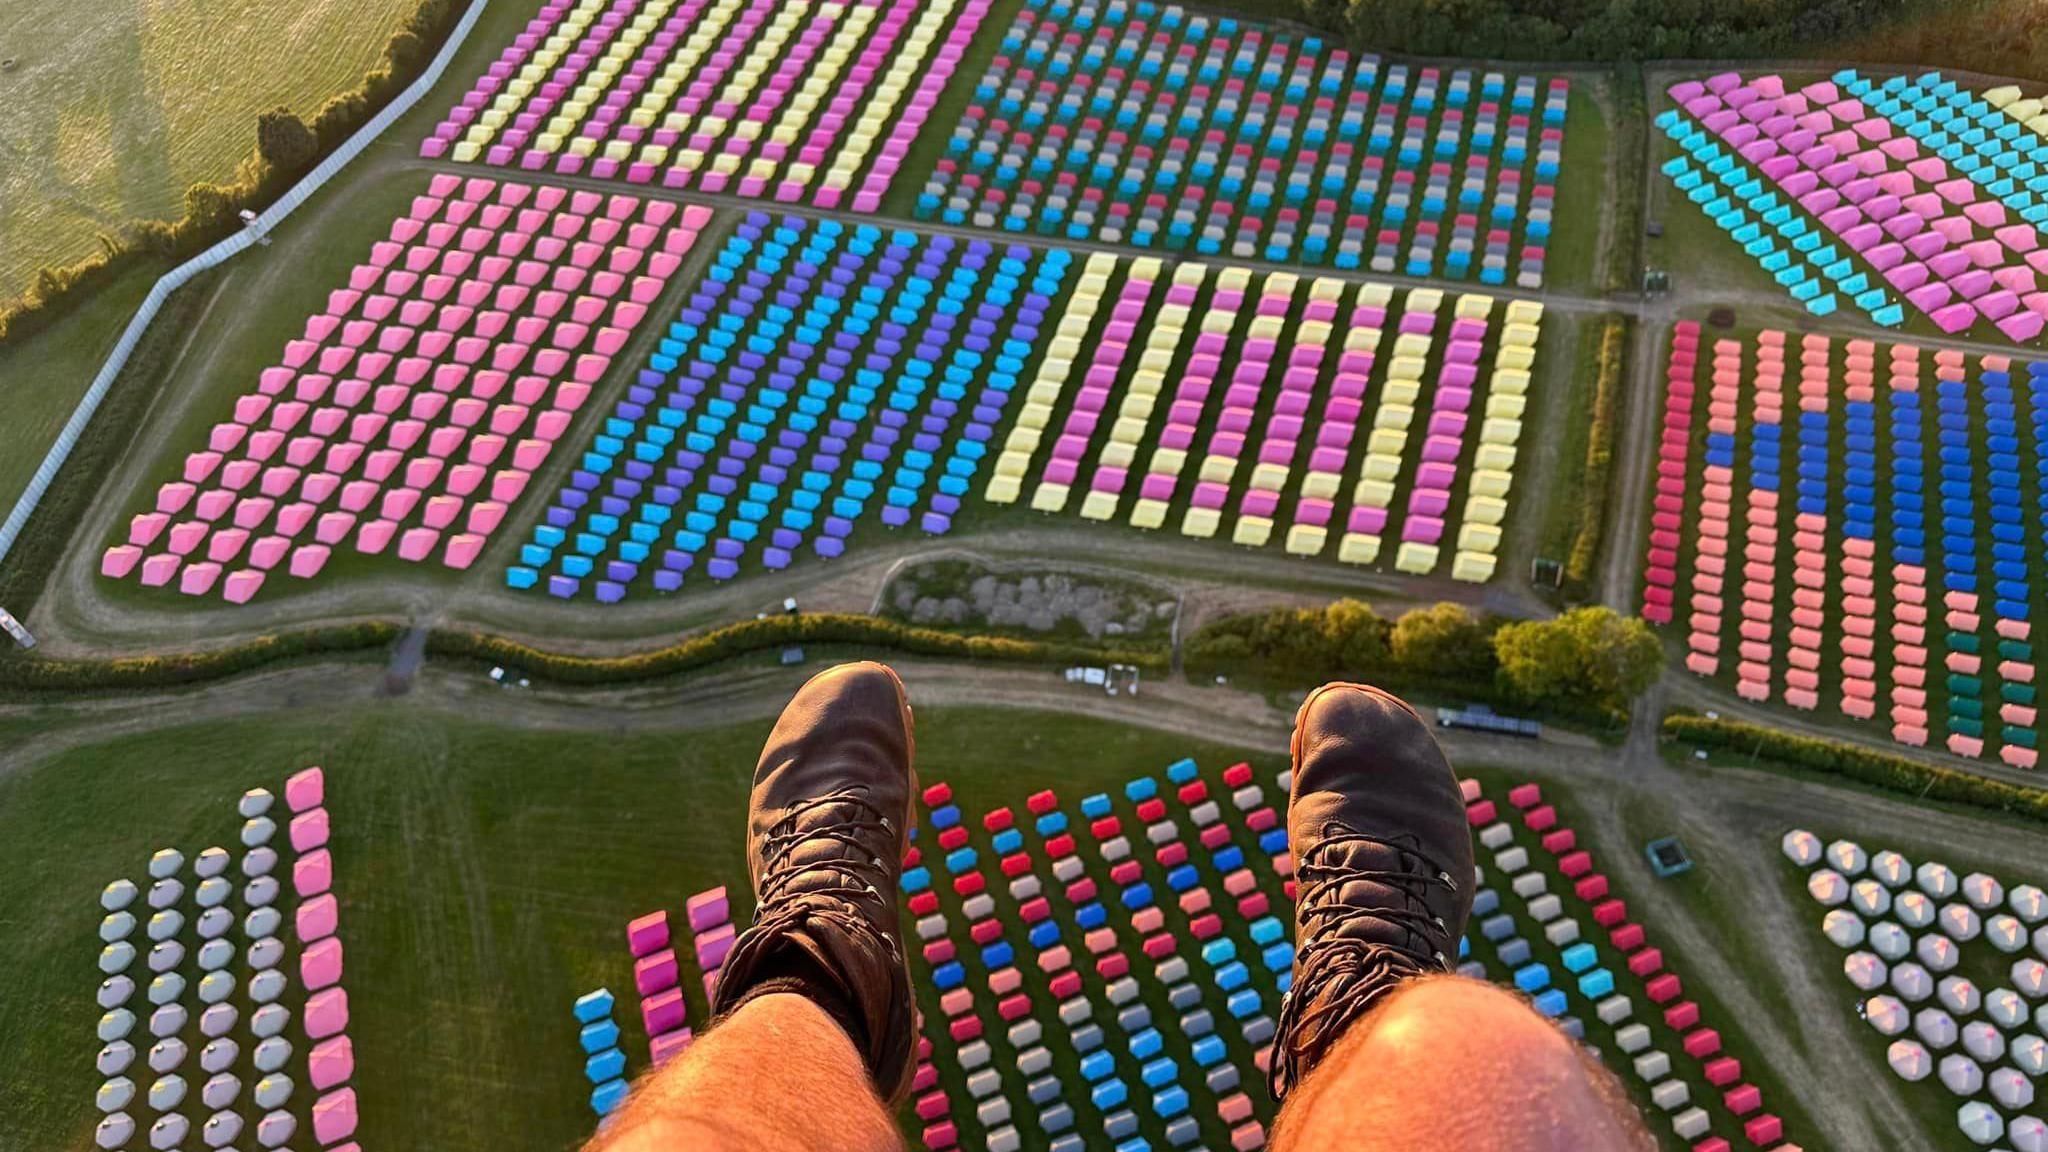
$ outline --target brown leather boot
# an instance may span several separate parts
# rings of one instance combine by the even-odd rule
[[[838,1020],[864,1058],[881,1096],[893,1104],[906,1093],[917,1049],[914,1004],[901,932],[898,884],[911,824],[914,783],[912,714],[900,680],[892,670],[877,663],[843,664],[815,676],[791,699],[770,736],[756,769],[749,810],[749,865],[757,902],[753,923],[740,934],[721,971],[713,1012],[723,1017],[755,995],[782,991],[808,995]]]
[[[1299,709],[1292,739],[1292,784],[1287,826],[1298,882],[1294,980],[1284,1001],[1271,1058],[1269,1085],[1277,1100],[1307,1075],[1349,1025],[1407,979],[1452,969],[1471,906],[1475,858],[1459,785],[1428,727],[1405,702],[1374,687],[1342,683],[1322,686]]]

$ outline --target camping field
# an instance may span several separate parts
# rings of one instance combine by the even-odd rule
[[[331,95],[351,89],[375,63],[411,0],[315,0],[287,5],[270,0],[122,2],[80,5],[59,0],[20,0],[0,7],[0,57],[15,64],[0,75],[0,185],[0,299],[21,293],[41,265],[77,259],[92,252],[98,232],[132,219],[176,217],[187,185],[202,180],[228,181],[253,146],[256,114],[281,103],[308,117]]]

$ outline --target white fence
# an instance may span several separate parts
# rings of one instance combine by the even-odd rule
[[[102,401],[170,294],[199,274],[217,266],[251,246],[315,194],[336,174],[374,143],[390,125],[416,105],[436,85],[488,5],[489,0],[474,0],[423,74],[244,229],[160,277],[135,314],[0,528],[0,563],[4,561],[20,533],[88,427]]]

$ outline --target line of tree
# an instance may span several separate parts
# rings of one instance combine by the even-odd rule
[[[1714,719],[1681,710],[1665,716],[1661,729],[1666,740],[1704,748],[1715,748],[1761,760],[1847,778],[1863,784],[1920,799],[1961,804],[2016,814],[2040,821],[2048,821],[2048,790],[2002,782],[1971,773],[1844,741],[1828,740],[1727,719]]]
[[[1306,21],[1348,35],[1358,43],[1377,50],[1495,58],[1606,61],[1669,58],[1750,57],[1811,54],[1815,47],[1847,40],[1932,7],[1929,0],[1511,0],[1301,0]]]
[[[341,144],[422,73],[461,16],[462,0],[422,0],[387,43],[380,60],[355,89],[329,98],[308,121],[282,105],[258,114],[255,146],[229,182],[200,181],[186,188],[181,216],[173,220],[137,220],[97,234],[98,250],[77,261],[40,267],[21,297],[0,303],[0,345],[46,328],[90,294],[140,265],[154,261],[173,265],[195,256],[241,227],[240,212],[262,210]]]
[[[1625,722],[1630,702],[1654,682],[1664,657],[1660,643],[1642,620],[1621,616],[1604,607],[1579,608],[1548,620],[1514,621],[1477,613],[1451,601],[1416,608],[1390,620],[1362,601],[1344,598],[1320,609],[1278,609],[1229,617],[1205,625],[1187,641],[1183,662],[1195,674],[1247,673],[1301,687],[1333,680],[1372,680],[1589,721],[1605,727]]]
[[[671,677],[746,656],[802,645],[1002,663],[1048,665],[1127,663],[1162,672],[1170,662],[1164,645],[1069,643],[936,630],[863,614],[805,613],[746,620],[700,632],[662,648],[613,656],[589,656],[545,650],[516,640],[467,629],[435,629],[428,634],[425,652],[436,660],[511,666],[533,679],[568,685],[621,685]],[[395,621],[373,621],[264,635],[216,648],[108,659],[54,658],[0,648],[0,698],[8,688],[37,693],[134,690],[191,684],[224,678],[293,659],[363,654],[389,648],[405,630]]]
[[[1592,416],[1580,485],[1577,490],[1578,520],[1564,571],[1564,585],[1568,595],[1580,600],[1589,596],[1604,535],[1608,500],[1612,481],[1614,449],[1618,433],[1619,411],[1627,356],[1628,324],[1625,318],[1611,317],[1604,322],[1597,348]]]

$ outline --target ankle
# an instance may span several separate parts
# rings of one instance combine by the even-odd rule
[[[809,1003],[840,1029],[858,1052],[866,1049],[865,1029],[849,998],[836,980],[829,977],[825,968],[801,949],[792,948],[769,961],[763,974],[735,1000],[722,1016],[728,1019],[758,1001],[773,997],[793,996]]]

